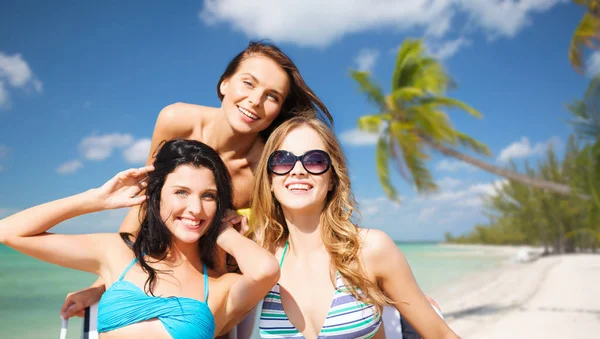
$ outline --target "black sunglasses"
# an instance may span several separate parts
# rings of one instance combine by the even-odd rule
[[[294,167],[297,161],[300,161],[306,171],[311,174],[318,175],[325,173],[331,167],[331,158],[325,151],[319,150],[311,150],[300,156],[297,156],[288,151],[282,150],[277,150],[270,155],[268,161],[268,170],[277,175],[284,175],[290,172]]]

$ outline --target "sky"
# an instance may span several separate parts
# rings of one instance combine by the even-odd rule
[[[429,52],[440,59],[459,86],[447,95],[466,102],[484,114],[481,120],[460,111],[447,112],[456,128],[488,145],[494,155],[482,159],[504,167],[510,159],[519,164],[538,161],[551,144],[560,153],[572,131],[565,104],[582,97],[591,75],[600,71],[600,54],[589,54],[587,74],[576,73],[568,62],[567,52],[571,35],[585,11],[566,0],[337,0],[271,1],[219,0],[170,2],[154,0],[150,1],[59,2],[3,1],[0,8],[0,218],[34,205],[99,186],[120,170],[143,164],[147,155],[155,119],[162,108],[177,101],[219,107],[215,84],[231,58],[245,48],[250,40],[268,40],[275,43],[294,60],[306,81],[333,113],[335,134],[340,138],[349,163],[353,191],[361,210],[360,226],[383,229],[396,241],[441,240],[445,232],[460,235],[487,221],[483,200],[503,184],[503,179],[434,153],[427,164],[441,188],[436,194],[421,196],[395,172],[391,177],[402,198],[400,205],[387,200],[375,172],[375,136],[360,132],[355,124],[360,115],[377,113],[349,76],[351,69],[366,70],[388,93],[398,47],[405,38],[423,38]],[[56,231],[73,233],[117,231],[126,211],[116,210],[80,217],[58,226]]]

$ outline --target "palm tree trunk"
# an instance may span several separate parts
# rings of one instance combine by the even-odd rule
[[[462,153],[452,148],[432,141],[425,137],[421,136],[422,140],[431,147],[445,155],[456,158],[488,172],[519,182],[528,186],[548,190],[550,190],[563,195],[572,195],[572,189],[569,185],[560,184],[530,177],[516,172],[495,166],[488,163]]]

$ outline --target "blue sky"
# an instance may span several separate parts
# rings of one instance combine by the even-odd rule
[[[463,112],[448,112],[457,128],[487,144],[495,155],[486,160],[502,165],[509,157],[521,164],[525,159],[534,162],[551,143],[560,150],[571,132],[566,122],[570,117],[563,105],[582,96],[589,79],[575,72],[568,63],[567,52],[570,37],[584,11],[564,0],[509,0],[308,1],[294,2],[224,0],[178,2],[176,6],[163,1],[108,1],[98,4],[72,1],[55,3],[4,2],[0,7],[0,105],[0,217],[35,204],[69,195],[101,184],[118,171],[144,162],[155,119],[162,107],[178,101],[219,106],[215,85],[227,62],[253,39],[269,39],[279,45],[297,64],[306,80],[334,114],[336,132],[342,141],[349,161],[355,196],[360,203],[363,226],[383,229],[398,240],[441,239],[444,232],[463,233],[484,220],[481,200],[502,179],[434,154],[428,165],[442,188],[436,195],[421,197],[396,174],[393,179],[404,199],[399,206],[386,200],[376,177],[374,162],[374,137],[356,131],[357,117],[374,111],[348,75],[351,68],[369,69],[384,89],[388,90],[397,48],[405,38],[424,37],[431,52],[441,58],[459,87],[448,94],[468,103],[483,113],[484,119],[475,119]],[[68,232],[115,231],[126,211],[111,211],[75,219],[59,227]],[[590,73],[600,69],[600,55],[590,55]]]

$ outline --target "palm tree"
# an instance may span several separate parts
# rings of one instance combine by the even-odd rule
[[[575,128],[577,135],[582,139],[594,142],[600,141],[600,75],[598,75],[590,81],[590,82],[582,100],[577,100],[572,103],[567,105],[567,107],[576,118],[570,122]]]
[[[554,252],[558,253],[574,251],[578,248],[582,249],[586,248],[595,251],[600,243],[600,207],[588,200],[576,195],[564,196],[548,190],[534,190],[523,184],[509,179],[506,184],[494,195],[487,196],[484,200],[484,211],[490,222],[477,225],[474,230],[464,235],[456,237],[446,233],[446,239],[451,242],[507,244],[527,244],[544,246],[545,253]],[[587,174],[593,166],[595,159],[589,151],[591,144],[582,144],[575,136],[570,135],[563,158],[559,158],[552,148],[547,149],[546,156],[533,168],[525,161],[525,173],[529,176],[569,184],[587,195],[591,195],[592,186],[591,177]],[[516,170],[516,165],[511,162],[511,168]]]
[[[358,82],[360,89],[377,107],[380,113],[362,116],[358,121],[358,125],[361,130],[380,134],[376,151],[377,172],[381,183],[388,197],[397,201],[397,193],[390,181],[388,164],[392,159],[396,164],[401,175],[416,186],[417,192],[424,193],[436,190],[437,186],[425,164],[429,156],[428,151],[432,150],[458,159],[497,175],[526,184],[527,186],[548,189],[564,194],[571,194],[571,188],[567,185],[554,183],[525,175],[489,164],[459,151],[457,146],[463,146],[479,154],[491,155],[487,146],[454,128],[449,118],[441,109],[448,108],[458,108],[476,117],[481,117],[481,113],[461,101],[443,96],[452,82],[442,66],[436,59],[426,55],[422,40],[405,40],[398,53],[395,69],[392,78],[391,93],[387,95],[373,82],[367,72],[352,71],[351,75]]]
[[[569,59],[574,68],[581,73],[585,68],[585,63],[583,59],[584,49],[586,47],[593,49],[598,49],[600,46],[600,0],[572,0],[575,4],[586,7],[587,11],[577,27],[572,37],[569,49]]]
[[[595,162],[590,169],[589,174],[592,196],[599,207],[600,205],[600,74],[590,81],[590,83],[582,100],[578,100],[566,106],[575,117],[571,122],[579,138],[589,143],[585,151],[590,153]]]

